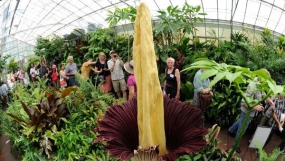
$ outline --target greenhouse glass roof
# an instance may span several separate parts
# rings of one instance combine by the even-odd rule
[[[164,10],[169,6],[182,6],[186,0],[106,0],[4,0],[0,1],[0,22],[1,26],[0,39],[1,43],[0,50],[0,54],[18,54],[18,57],[29,55],[32,51],[37,39],[39,36],[46,37],[54,35],[62,35],[71,33],[75,28],[92,29],[100,27],[109,27],[105,19],[108,13],[108,10],[112,10],[116,7],[123,8],[129,6],[137,7],[140,2],[146,2],[150,8],[153,18],[156,19],[157,10]],[[187,0],[190,5],[195,6],[200,5],[203,12],[208,13],[204,18],[205,22],[213,20],[221,20],[222,23],[236,24],[262,28],[268,28],[278,35],[285,33],[285,0]]]

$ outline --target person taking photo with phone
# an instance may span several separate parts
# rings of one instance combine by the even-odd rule
[[[126,83],[124,77],[123,69],[124,63],[120,57],[118,55],[115,50],[111,50],[109,54],[111,58],[107,63],[108,65],[108,67],[111,73],[111,78],[114,90],[119,98],[121,98],[121,93],[123,94],[123,98],[126,100],[127,100],[127,96],[126,91],[127,90]]]

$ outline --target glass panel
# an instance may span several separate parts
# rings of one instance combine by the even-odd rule
[[[247,6],[246,14],[245,18],[244,23],[250,24],[254,24],[257,18],[258,10],[259,10],[260,2],[253,0],[249,0]]]
[[[269,18],[269,20],[266,26],[264,27],[270,28],[268,29],[274,30],[278,22],[281,15],[281,13],[282,11],[278,9],[274,8],[273,9],[271,15]]]
[[[238,5],[236,9],[235,14],[233,18],[233,21],[239,22],[243,22],[245,14],[246,9],[247,1],[239,1]]]
[[[284,9],[285,1],[283,0],[275,0],[274,5],[276,5],[276,6],[281,8]]]
[[[269,15],[271,11],[272,6],[266,3],[261,3],[260,10],[257,18],[256,25],[261,27],[265,27],[266,25],[266,23],[269,17]]]
[[[100,26],[109,27],[105,19],[108,15],[107,11],[112,10],[113,11],[116,6],[122,8],[126,7],[130,5],[135,7],[141,3],[137,0],[79,0],[47,0],[43,1],[37,0],[22,0],[19,4],[18,8],[14,17],[11,33],[16,33],[15,38],[19,38],[9,45],[10,46],[16,44],[22,40],[34,44],[36,41],[36,37],[40,35],[44,36],[48,36],[54,33],[58,35],[68,34],[73,31],[74,28],[82,28],[87,29],[89,24],[93,24],[93,26]],[[285,0],[233,0],[234,6],[239,1],[233,20],[235,22],[244,22],[246,24],[256,25],[262,27],[266,27],[279,33],[283,33],[285,29],[285,16],[281,9],[284,9],[285,4]],[[228,24],[231,19],[232,5],[232,0],[196,0],[187,2],[192,6],[200,5],[201,7],[203,2],[204,10],[208,15],[204,17],[213,21],[211,21],[213,29],[217,30],[216,23],[217,23],[216,19],[225,20],[227,21],[220,21],[221,26],[220,31],[220,36],[226,36],[226,33],[222,33],[225,27],[222,23]],[[1,25],[1,37],[9,32],[12,17],[17,1],[13,0],[8,1],[3,1],[0,7],[1,11],[0,17]],[[144,0],[149,6],[152,15],[155,19],[159,9],[164,10],[171,5],[175,6],[177,5],[181,7],[185,2],[185,0]],[[24,54],[27,54],[26,50],[30,48],[26,46],[18,45],[15,49],[11,49],[11,51],[16,52],[18,51]],[[1,43],[7,43],[9,42],[1,38]],[[201,26],[201,36],[203,36],[204,30]],[[272,2],[275,5],[272,10]],[[120,22],[120,24],[125,24],[125,22]],[[7,7],[10,2],[10,6],[8,9]],[[23,48],[22,52],[21,50],[17,48]],[[260,13],[258,11],[260,5]]]
[[[217,0],[203,0],[203,4],[205,12],[206,13],[208,14],[205,16],[205,17],[209,19],[217,19]]]
[[[281,19],[275,30],[275,31],[279,33],[284,34],[285,26],[285,21],[281,21],[285,19],[285,14],[283,11],[281,18]]]

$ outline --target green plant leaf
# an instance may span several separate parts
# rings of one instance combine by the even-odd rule
[[[201,80],[203,80],[217,74],[218,72],[218,70],[214,69],[206,69],[202,72],[201,76]]]
[[[240,71],[238,72],[233,73],[227,72],[226,71],[226,76],[225,74],[227,81],[228,79],[231,84],[236,78],[242,74],[242,72]]]
[[[274,94],[274,95],[278,95],[277,94],[282,92],[284,89],[284,87],[280,85],[276,85],[271,82],[273,81],[268,80],[266,81],[268,85]]]
[[[223,79],[224,79],[225,75],[226,77],[226,72],[221,72],[223,73],[217,73],[213,80],[210,82],[209,87],[212,87],[213,86],[218,82]]]
[[[36,127],[36,125],[33,126],[27,129],[22,131],[22,133],[28,136],[34,131],[35,131]]]

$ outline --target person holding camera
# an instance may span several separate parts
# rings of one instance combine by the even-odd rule
[[[124,63],[121,58],[117,55],[116,51],[112,50],[111,50],[109,54],[111,58],[107,63],[110,71],[111,73],[111,78],[114,90],[119,98],[121,98],[121,91],[123,94],[123,99],[124,97],[126,101],[127,100],[127,96],[126,91],[127,90],[126,83],[124,77],[123,69],[122,68],[124,65]]]

